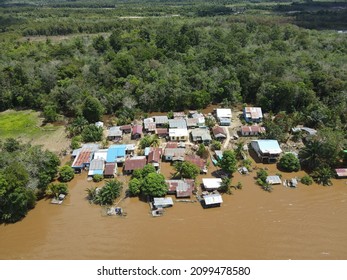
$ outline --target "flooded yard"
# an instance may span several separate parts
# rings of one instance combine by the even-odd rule
[[[1,259],[160,259],[347,259],[347,246],[345,240],[347,229],[345,218],[347,214],[347,189],[346,180],[333,180],[334,185],[330,187],[299,185],[297,189],[286,188],[281,185],[275,186],[272,193],[265,192],[254,183],[255,171],[249,175],[234,174],[233,183],[242,182],[243,190],[233,190],[233,195],[223,195],[223,204],[219,208],[203,209],[199,203],[175,203],[173,207],[166,210],[164,216],[155,219],[151,216],[148,204],[136,198],[127,198],[119,204],[127,213],[127,217],[104,217],[100,206],[88,204],[85,189],[96,184],[86,180],[86,173],[77,176],[70,184],[70,193],[61,205],[52,205],[49,200],[41,200],[25,219],[13,225],[0,225],[0,233]],[[173,170],[169,163],[162,163],[162,172],[168,178]],[[259,168],[265,166],[270,174],[278,172],[274,165],[255,164]],[[304,175],[300,173],[283,174],[283,179]],[[216,168],[211,164],[207,178]],[[117,177],[126,184],[128,176]],[[200,175],[197,181],[202,180]]]

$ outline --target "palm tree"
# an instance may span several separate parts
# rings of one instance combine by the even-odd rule
[[[222,180],[221,184],[218,190],[222,192],[230,195],[232,194],[231,189],[231,179],[228,177],[223,177]]]
[[[155,147],[159,147],[160,143],[160,139],[159,139],[158,135],[153,135],[151,141],[151,145],[149,146]]]
[[[90,202],[94,202],[97,196],[97,188],[95,187],[90,187],[92,188],[88,188],[85,190],[87,193],[87,198]]]
[[[323,158],[324,149],[323,148],[322,142],[321,142],[317,140],[312,140],[307,143],[305,147],[301,149],[299,153],[299,157],[301,161],[302,166],[304,166],[311,170],[315,169],[316,168],[322,164]]]

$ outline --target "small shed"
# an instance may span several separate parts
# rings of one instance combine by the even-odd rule
[[[277,175],[273,176],[267,176],[266,182],[269,184],[274,185],[278,184],[282,184],[282,182],[281,178]]]
[[[104,123],[101,121],[99,121],[95,123],[95,126],[102,128],[104,127]]]
[[[204,195],[203,198],[204,202],[206,207],[220,207],[223,202],[222,196],[218,193],[211,193],[213,194]]]

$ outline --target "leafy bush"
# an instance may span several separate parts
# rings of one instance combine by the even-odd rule
[[[74,177],[74,170],[71,166],[67,165],[65,165],[61,167],[59,171],[59,180],[62,182],[67,182],[71,181]]]
[[[287,153],[281,157],[278,164],[280,168],[284,170],[289,172],[298,171],[300,168],[300,163],[299,159],[293,154],[291,153]]]
[[[300,182],[306,185],[310,185],[313,184],[313,178],[307,175],[305,175],[305,176],[301,178]]]
[[[103,180],[104,179],[103,175],[97,174],[93,176],[93,181],[95,182],[99,182]]]

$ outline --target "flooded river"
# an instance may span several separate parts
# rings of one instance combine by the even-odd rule
[[[233,183],[243,182],[243,190],[233,190],[233,195],[223,195],[224,202],[220,208],[204,209],[197,203],[176,203],[172,208],[168,209],[163,217],[156,218],[150,217],[148,204],[140,201],[136,198],[126,199],[121,205],[129,215],[125,217],[103,217],[99,206],[89,204],[85,199],[86,194],[85,189],[94,183],[86,181],[86,175],[79,175],[70,185],[70,194],[62,205],[51,205],[48,200],[41,200],[25,219],[14,225],[0,225],[0,259],[166,259],[322,259],[347,259],[347,184],[346,180],[334,180],[332,187],[298,185],[297,190],[275,185],[273,193],[266,192],[255,185],[254,173],[247,175],[234,174]],[[292,178],[292,174],[285,174],[283,178]]]

